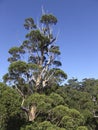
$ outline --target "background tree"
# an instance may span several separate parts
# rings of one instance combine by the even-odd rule
[[[24,115],[21,110],[20,107],[20,103],[21,105],[20,99],[21,99],[17,92],[9,87],[2,83],[0,83],[0,129],[3,130],[9,130],[13,129],[15,130],[19,130],[20,126],[23,126],[21,125],[25,124],[26,121],[24,116],[22,115]]]

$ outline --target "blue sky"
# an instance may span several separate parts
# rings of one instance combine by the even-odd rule
[[[55,30],[60,32],[59,35],[57,43],[60,46],[61,54],[60,58],[62,62],[62,69],[68,74],[68,78],[70,78],[74,77],[79,79],[80,80],[84,78],[98,78],[98,0],[0,0],[0,46],[1,44],[0,51],[0,79],[2,79],[2,77],[7,71],[9,63],[8,64],[7,59],[9,56],[8,51],[11,47],[20,45],[20,44],[24,39],[25,41],[25,36],[26,32],[23,26],[24,20],[25,18],[32,17],[35,19],[35,23],[40,17],[41,13],[41,7],[43,6],[44,7],[46,12],[54,14],[58,19],[58,23],[55,27]]]

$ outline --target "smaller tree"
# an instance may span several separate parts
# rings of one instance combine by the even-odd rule
[[[0,129],[3,130],[9,130],[13,129],[15,130],[19,130],[20,127],[25,123],[25,119],[23,115],[21,110],[20,109],[20,104],[21,104],[19,95],[18,94],[16,91],[7,86],[2,83],[0,83]]]

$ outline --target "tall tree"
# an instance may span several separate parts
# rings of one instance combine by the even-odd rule
[[[12,56],[8,58],[8,60],[10,63],[10,65],[8,69],[8,73],[3,76],[5,82],[10,83],[19,93],[22,97],[23,99],[22,103],[22,107],[28,114],[29,112],[30,114],[29,109],[23,107],[23,104],[26,97],[34,92],[34,91],[41,92],[46,88],[48,88],[54,84],[58,84],[63,80],[67,78],[67,76],[59,67],[61,66],[61,62],[58,60],[58,56],[60,55],[59,45],[58,47],[56,44],[57,37],[53,35],[53,26],[56,25],[57,21],[57,18],[51,14],[45,14],[41,16],[39,23],[39,25],[34,22],[33,18],[27,18],[25,21],[24,26],[28,31],[27,35],[26,36],[26,40],[18,47],[13,47],[9,50],[9,54]]]

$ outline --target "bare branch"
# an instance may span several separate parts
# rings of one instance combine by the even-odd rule
[[[16,86],[18,85],[15,85],[16,90],[17,90],[22,97],[24,97],[24,95],[21,90]]]
[[[23,98],[21,105],[22,106],[23,106],[25,99]]]
[[[36,83],[36,81],[33,75],[32,75],[31,79],[30,77],[28,84],[29,83],[32,81],[34,83]]]
[[[46,75],[45,74],[48,70],[50,63],[51,65],[52,60],[53,60],[51,56],[50,56],[48,61],[46,65],[44,67],[41,73],[41,77],[42,75]]]
[[[52,44],[56,39],[56,37],[53,39],[52,40],[49,44]]]
[[[57,41],[60,31],[59,29],[58,32],[58,34],[57,32],[55,43]]]
[[[42,6],[42,15],[45,15],[45,11],[43,5]]]
[[[39,31],[41,30],[41,29],[39,25],[38,18],[37,19],[37,25],[36,25]]]

